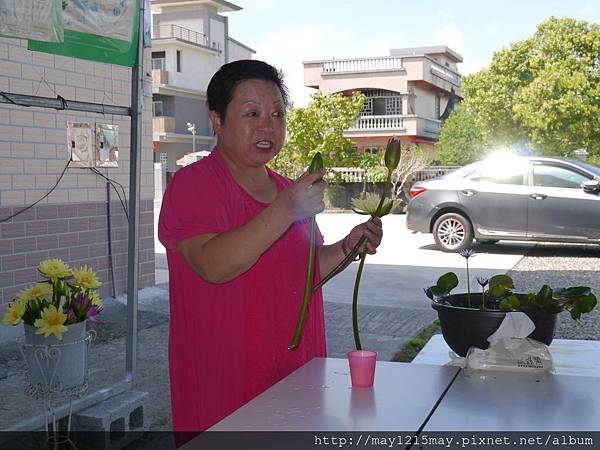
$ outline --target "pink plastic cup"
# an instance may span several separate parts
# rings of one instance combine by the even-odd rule
[[[372,387],[373,385],[375,372],[377,352],[369,350],[355,350],[348,353],[348,357],[352,384],[353,387]]]

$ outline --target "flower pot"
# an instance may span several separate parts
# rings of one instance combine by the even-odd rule
[[[29,369],[31,384],[45,390],[57,391],[66,390],[81,385],[85,382],[87,365],[86,321],[68,325],[68,331],[64,333],[62,340],[58,340],[54,335],[46,336],[35,334],[36,327],[24,324],[25,336],[25,344],[23,349]]]
[[[371,387],[373,386],[376,364],[377,352],[369,350],[355,350],[348,353],[348,357],[351,377],[352,385],[354,387]]]
[[[444,339],[451,349],[460,356],[466,356],[468,349],[473,346],[483,349],[487,349],[489,345],[487,339],[499,326],[505,318],[506,313],[498,310],[484,310],[478,309],[481,302],[481,294],[471,294],[471,308],[467,308],[467,294],[456,294],[448,296],[448,301],[453,304],[443,304],[432,301],[432,307],[437,311]],[[534,323],[535,329],[528,337],[548,345],[552,342],[558,314],[562,310],[538,310],[523,311]]]

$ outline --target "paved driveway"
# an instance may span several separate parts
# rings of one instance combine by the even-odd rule
[[[435,246],[431,235],[414,234],[405,227],[405,215],[392,215],[383,217],[384,239],[376,255],[368,255],[361,280],[360,304],[396,307],[431,308],[425,299],[422,289],[435,283],[439,276],[448,271],[456,272],[461,282],[461,287],[466,290],[465,259],[456,254],[440,252]],[[498,245],[474,245],[476,253],[469,261],[473,289],[478,288],[476,276],[489,276],[506,272],[516,265],[523,255],[533,244],[506,243]],[[353,214],[339,214],[325,213],[318,216],[317,221],[327,244],[335,242],[344,237],[351,228],[365,220],[364,216]],[[347,270],[330,281],[324,288],[324,297],[326,301],[342,303],[351,303],[354,282],[358,263],[353,263]]]

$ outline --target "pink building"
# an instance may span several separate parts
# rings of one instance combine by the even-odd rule
[[[456,102],[461,99],[461,78],[456,65],[464,60],[460,55],[446,46],[435,46],[397,49],[392,49],[389,56],[325,60],[304,62],[304,85],[320,90],[324,94],[342,93],[349,95],[356,91],[362,91],[367,97],[361,116],[354,127],[344,134],[356,143],[358,151],[378,152],[382,150],[390,137],[397,136],[403,141],[430,144],[437,142],[440,129],[440,118],[454,93]]]

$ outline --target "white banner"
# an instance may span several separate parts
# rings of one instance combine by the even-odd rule
[[[64,27],[70,30],[102,36],[131,42],[132,36],[132,26],[137,1],[133,0],[105,0],[101,1],[85,0],[63,0],[63,7]]]
[[[48,42],[64,42],[64,35],[61,0],[0,0],[0,35],[17,38],[32,39]]]

